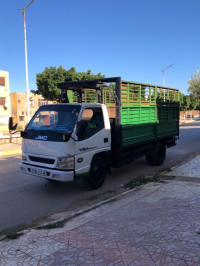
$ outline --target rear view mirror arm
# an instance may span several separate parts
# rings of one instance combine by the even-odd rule
[[[10,135],[11,134],[15,134],[15,133],[20,131],[15,129],[18,127],[17,126],[17,122],[14,126],[13,123],[13,118],[11,117],[9,117],[8,126]]]

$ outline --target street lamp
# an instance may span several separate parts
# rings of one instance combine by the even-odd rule
[[[172,64],[161,70],[163,73],[163,87],[165,87],[165,77],[164,76],[166,68],[167,69],[174,65],[175,64]]]
[[[30,118],[29,101],[29,88],[28,75],[28,71],[27,54],[27,49],[26,32],[26,21],[25,14],[26,8],[34,2],[34,0],[33,0],[23,8],[21,9],[17,9],[20,10],[22,12],[24,20],[24,34],[25,50],[25,64],[26,80],[26,85],[27,101],[27,119],[29,123]]]

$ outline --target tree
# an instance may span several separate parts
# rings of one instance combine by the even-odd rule
[[[189,110],[192,110],[199,109],[199,102],[198,98],[193,96],[194,95],[190,95],[190,103]]]
[[[86,72],[77,72],[74,66],[70,70],[65,70],[61,65],[57,68],[52,66],[48,67],[50,68],[46,67],[42,73],[38,73],[36,76],[37,91],[31,91],[36,94],[40,94],[47,100],[54,100],[58,101],[60,96],[60,89],[57,88],[57,83],[68,81],[75,81],[82,80],[95,79],[104,78],[105,76],[100,73],[96,74],[92,74],[90,69]]]
[[[190,109],[190,103],[191,105],[190,97],[189,95],[185,95],[181,93],[180,96],[180,110],[182,111],[186,111]]]
[[[193,97],[194,98],[195,98],[199,99],[200,97],[200,73],[198,69],[195,74],[194,73],[188,81],[189,84],[188,91]]]
[[[183,104],[183,100],[184,94],[180,92],[180,103],[179,101],[180,107],[180,111],[183,111],[184,109]]]

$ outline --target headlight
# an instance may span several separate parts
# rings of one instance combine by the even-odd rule
[[[22,154],[22,160],[23,162],[27,162],[27,157],[25,153],[23,151]]]
[[[74,156],[69,156],[71,157],[58,157],[58,159],[57,163],[56,168],[61,169],[65,169],[69,170],[70,169],[74,169]]]

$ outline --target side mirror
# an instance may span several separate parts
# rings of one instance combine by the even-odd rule
[[[81,120],[82,121],[78,121],[76,125],[76,133],[77,137],[81,137],[85,131],[85,127],[86,125],[85,121]]]
[[[9,117],[8,126],[10,131],[12,131],[16,130],[17,126],[17,122],[13,127],[13,118],[11,117]]]

